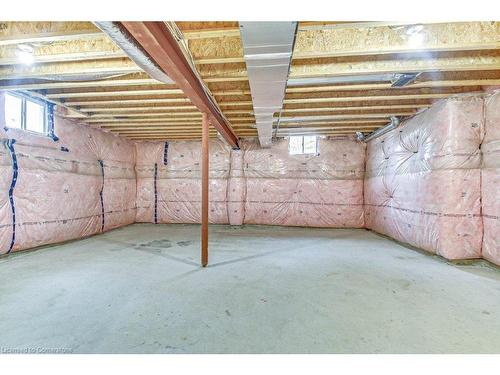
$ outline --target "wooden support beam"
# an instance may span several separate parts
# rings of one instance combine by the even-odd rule
[[[95,91],[67,92],[48,94],[47,97],[56,98],[65,98],[108,97],[116,96],[120,97],[129,96],[140,96],[163,95],[184,95],[181,89],[131,89],[129,90],[105,91]],[[233,96],[250,95],[250,90],[228,90],[226,91],[221,91],[213,92],[213,95],[218,96]],[[106,87],[105,83],[102,87]],[[158,82],[153,84],[159,84]]]
[[[86,81],[70,81],[58,82],[36,83],[24,83],[14,80],[0,85],[0,90],[18,89],[33,90],[43,90],[60,89],[79,88],[102,87],[136,86],[153,84],[157,85],[162,83],[153,79],[145,78],[143,79],[117,79]]]
[[[399,104],[401,105],[396,104],[394,105],[385,105],[365,106],[331,107],[297,108],[291,108],[282,110],[282,115],[285,115],[289,113],[304,112],[341,112],[345,111],[347,112],[351,111],[372,110],[381,110],[398,111],[425,108],[429,107],[432,104]],[[226,111],[226,113],[230,111]]]
[[[181,118],[177,119],[170,119],[162,121],[150,121],[146,123],[143,123],[135,121],[124,121],[108,122],[104,121],[98,122],[93,121],[92,123],[101,126],[109,127],[128,126],[139,126],[147,124],[152,125],[162,125],[166,126],[177,125],[186,125],[201,124],[201,119],[195,118],[186,118],[184,119]],[[234,125],[241,124],[253,124],[255,121],[252,119],[243,119],[241,120],[234,120]],[[370,115],[366,115],[366,117],[371,117]],[[384,117],[388,117],[388,115]]]
[[[202,224],[201,235],[201,266],[206,267],[208,263],[208,226],[209,204],[209,121],[208,114],[203,113],[202,120],[202,158],[201,162],[202,170],[202,177],[201,181],[202,185],[202,207],[201,211],[202,215],[201,220]]]
[[[500,69],[500,50],[454,52],[419,54],[409,54],[403,58],[391,55],[380,55],[357,57],[345,57],[297,60],[292,60],[289,78],[302,78],[348,76],[359,75],[423,72],[460,72],[496,70]],[[205,82],[213,83],[217,82],[248,81],[246,67],[242,64],[220,64],[218,65],[201,65],[199,70]]]
[[[183,90],[186,95],[197,108],[202,112],[210,115],[210,119],[213,125],[232,147],[238,147],[238,138],[222,115],[220,110],[217,105],[207,94],[206,90],[191,67],[175,38],[170,32],[164,22],[123,22],[121,23],[166,74],[174,80],[179,88]]]
[[[129,126],[115,126],[111,127],[107,126],[100,126],[102,125],[95,126],[103,129],[117,131],[141,131],[145,132],[154,131],[159,131],[172,132],[179,131],[184,132],[195,131],[201,131],[202,127],[201,123],[198,124],[182,125],[177,124],[165,126],[157,125],[155,126],[151,125],[141,126],[143,125]]]
[[[21,66],[17,65],[11,66],[4,66],[0,67],[0,75],[1,79],[6,79],[49,78],[54,76],[60,79],[64,77],[69,79],[73,76],[82,76],[101,75],[105,76],[129,73],[142,72],[141,68],[127,58],[121,58],[117,59],[113,59],[81,61],[72,61],[57,63],[52,63],[29,66]]]
[[[175,113],[171,111],[184,110],[191,110],[195,108],[194,106],[190,105],[184,106],[168,106],[146,107],[116,107],[112,108],[104,107],[92,107],[88,108],[84,107],[80,109],[82,112],[99,113],[114,113],[118,116],[128,116],[131,114],[126,114],[122,112],[143,112],[143,115],[148,114],[152,114],[156,115],[163,111],[169,111],[166,113]],[[183,114],[183,112],[176,112],[175,115]],[[70,105],[67,102],[66,105]]]
[[[402,59],[395,59],[388,55],[375,58],[355,59],[347,57],[343,58],[341,57],[333,59],[321,59],[311,63],[309,60],[307,64],[292,62],[290,73],[290,78],[329,77],[337,76],[358,75],[423,72],[454,72],[492,70],[496,70],[500,69],[500,50],[463,52],[440,54],[409,55]]]
[[[164,123],[155,123],[151,124],[143,123],[117,123],[107,124],[97,123],[93,123],[93,125],[98,126],[104,128],[108,128],[112,129],[117,128],[137,128],[135,127],[145,128],[149,126],[161,126],[165,128],[175,127],[176,126],[180,126],[186,128],[196,126],[197,128],[201,128],[201,121],[193,121],[189,122],[181,121],[176,122]]]
[[[48,98],[82,98],[91,97],[89,98],[98,97],[109,97],[116,96],[120,97],[131,96],[139,96],[146,95],[144,96],[155,95],[183,95],[182,90],[178,89],[142,89],[138,90],[129,90],[107,91],[96,91],[74,92],[63,92],[51,94],[47,94]],[[104,84],[103,87],[107,87]]]
[[[142,99],[121,99],[118,97],[113,100],[103,100],[91,101],[93,100],[85,101],[65,101],[66,105],[77,106],[84,106],[107,105],[105,106],[114,105],[119,105],[150,104],[180,103],[191,103],[190,99],[186,98],[158,98],[148,99],[150,98]]]
[[[166,118],[179,116],[184,114],[184,112],[148,112],[141,113],[101,113],[91,114],[88,119],[94,119],[117,118],[124,119],[141,118],[152,118],[150,117],[157,118]]]
[[[414,112],[399,112],[379,113],[357,114],[325,115],[313,116],[309,115],[303,116],[281,116],[280,120],[282,124],[288,122],[297,122],[301,121],[316,122],[328,121],[344,119],[366,119],[389,118],[392,116],[409,116],[414,114]],[[274,122],[278,122],[278,118],[274,117]]]
[[[287,99],[284,100],[284,104],[291,104],[334,103],[356,102],[363,101],[390,101],[409,100],[432,99],[436,99],[450,97],[457,94],[453,93],[432,93],[434,94],[396,95],[385,95],[363,96],[330,97],[305,98]],[[220,103],[220,107],[237,106],[248,106],[252,105],[252,101],[238,101],[234,102],[224,102]],[[287,108],[283,109],[287,111]]]
[[[5,45],[28,43],[36,43],[60,41],[65,41],[77,39],[83,39],[94,38],[103,33],[90,22],[70,22],[66,21],[60,22],[22,22],[0,22],[0,46]]]
[[[201,125],[200,128],[196,129],[179,130],[175,130],[171,131],[158,129],[159,130],[145,130],[137,129],[125,130],[105,129],[110,131],[122,134],[148,134],[152,135],[163,134],[181,134],[196,135],[194,134],[201,135],[202,131]],[[208,132],[212,135],[215,135],[217,132],[215,130]]]
[[[103,123],[110,124],[119,123],[123,124],[132,123],[166,123],[175,122],[176,117],[168,116],[169,117],[157,118],[159,117],[153,118],[124,118],[126,119],[120,118],[92,118],[86,119],[86,122],[91,123],[100,123],[105,124]],[[193,116],[192,119],[193,121],[197,120],[201,121],[201,117],[197,116]]]
[[[401,89],[424,88],[456,87],[500,85],[500,79],[477,79],[473,80],[464,80],[434,81],[416,82],[403,87],[404,88],[392,88],[390,83],[357,84],[320,86],[300,87],[288,87],[285,92],[291,94],[300,93],[329,92],[359,90],[375,90],[392,89],[397,90]]]
[[[200,39],[214,38],[229,37],[239,37],[240,33],[239,28],[228,28],[212,29],[204,30],[184,31],[183,34],[184,38],[189,40]]]
[[[230,75],[226,76],[222,75],[220,76],[216,75],[210,76],[203,76],[203,81],[207,83],[211,83],[230,82],[248,82],[248,77],[246,73],[246,71],[239,76],[232,76]]]
[[[174,141],[195,140],[199,140],[202,138],[199,136],[154,136],[150,137],[138,136],[123,136],[125,137],[132,140],[137,141]],[[212,136],[214,137],[209,137],[211,138],[215,138],[218,136]]]
[[[90,40],[74,40],[59,42],[53,42],[49,44],[38,44],[32,45],[34,64],[38,64],[71,61],[79,61],[99,59],[126,58],[127,56],[117,45],[106,36],[101,34]],[[18,45],[9,45],[7,46],[0,46],[0,66],[22,64],[17,57],[18,49]]]

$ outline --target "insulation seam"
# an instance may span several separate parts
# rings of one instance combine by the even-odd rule
[[[347,207],[356,206],[363,206],[363,204],[349,203],[338,203],[316,202],[294,201],[278,201],[280,202],[272,201],[268,201],[246,200],[232,200],[228,201],[224,200],[209,200],[209,202],[214,203],[241,203],[243,202],[248,203],[271,204],[307,204],[314,205],[337,206],[349,206]],[[161,203],[201,203],[201,201],[191,200],[160,200]],[[138,207],[141,208],[148,208],[146,207]]]
[[[158,172],[157,169],[157,163],[155,163],[154,168],[154,223],[157,224],[158,224],[157,208],[158,204],[158,200],[157,181]]]
[[[103,214],[98,214],[94,215],[89,215],[75,218],[59,219],[49,220],[43,221],[21,222],[16,222],[16,227],[25,226],[39,225],[48,224],[53,224],[60,223],[65,224],[69,222],[79,221],[80,220],[84,220],[96,217],[101,217]],[[121,210],[117,210],[105,211],[105,214],[115,214],[127,212],[132,210],[136,210],[142,207],[134,207]],[[1,224],[0,229],[11,226],[11,224]]]
[[[401,211],[406,212],[417,214],[427,215],[427,216],[450,217],[460,218],[463,217],[481,217],[481,214],[464,214],[448,213],[436,212],[420,210],[409,209],[386,204],[372,204],[364,203],[365,206],[375,207],[382,208],[390,208]]]

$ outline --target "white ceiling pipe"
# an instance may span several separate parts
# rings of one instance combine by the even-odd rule
[[[288,80],[288,86],[293,87],[315,85],[323,85],[343,83],[353,83],[376,82],[391,82],[394,78],[394,74],[390,73],[386,74],[357,75],[336,76],[327,77],[293,78]]]
[[[393,116],[390,123],[383,127],[378,129],[362,139],[363,141],[367,142],[380,136],[392,130],[397,128],[400,124],[400,119],[397,117]],[[358,138],[360,138],[359,135]]]

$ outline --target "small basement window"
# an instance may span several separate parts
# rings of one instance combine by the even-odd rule
[[[47,134],[47,104],[43,101],[37,100],[20,94],[8,92],[10,93],[5,93],[5,119],[7,128],[13,128],[25,130],[42,134]]]
[[[291,155],[308,154],[318,154],[317,136],[289,136],[289,152]]]

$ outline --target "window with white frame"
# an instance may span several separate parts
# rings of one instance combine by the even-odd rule
[[[42,134],[47,134],[47,106],[45,102],[15,93],[7,92],[5,95],[5,120],[7,128],[13,128],[25,130]]]
[[[289,152],[291,155],[310,154],[318,154],[318,147],[317,136],[289,136]]]

